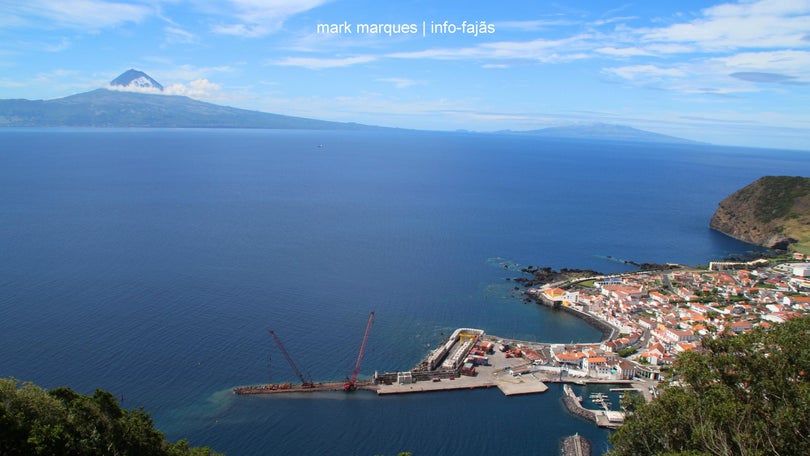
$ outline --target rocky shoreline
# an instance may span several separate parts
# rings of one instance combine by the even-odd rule
[[[518,283],[527,288],[538,286],[542,286],[547,284],[561,281],[594,276],[603,274],[596,271],[585,269],[573,269],[563,268],[558,271],[548,267],[535,267],[531,265],[519,271],[532,277],[521,277],[509,279],[512,281]]]

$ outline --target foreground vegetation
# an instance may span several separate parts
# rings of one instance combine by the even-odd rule
[[[610,439],[614,447],[608,456],[639,455],[789,455],[810,454],[810,352],[810,317],[793,319],[768,331],[759,329],[750,333],[703,341],[705,351],[683,353],[673,367],[673,385],[664,389],[660,397],[647,404],[635,397],[627,406],[631,414],[625,423]]]
[[[0,455],[105,455],[206,456],[218,454],[208,448],[190,447],[188,441],[184,440],[174,443],[166,441],[163,434],[155,429],[151,417],[142,410],[121,410],[114,395],[98,389],[92,396],[83,395],[64,387],[46,390],[31,383],[20,384],[16,379],[0,379]]]

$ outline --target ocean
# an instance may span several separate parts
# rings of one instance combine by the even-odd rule
[[[719,200],[763,175],[810,175],[810,155],[803,152],[709,146],[542,139],[519,135],[388,131],[368,132],[150,129],[2,129],[0,139],[0,375],[51,387],[65,385],[87,394],[100,387],[120,397],[125,408],[144,407],[170,440],[183,439],[233,455],[393,455],[406,450],[416,455],[557,454],[560,438],[577,432],[589,438],[598,453],[608,448],[607,432],[565,412],[558,384],[540,396],[506,397],[496,389],[381,397],[365,392],[276,397],[236,397],[232,386],[297,380],[267,331],[273,328],[301,370],[316,381],[342,380],[352,371],[370,310],[376,313],[360,375],[410,369],[457,327],[474,327],[502,337],[560,343],[597,341],[601,332],[570,315],[523,302],[510,280],[528,265],[595,269],[606,273],[632,270],[620,260],[698,264],[755,249],[707,228]]]

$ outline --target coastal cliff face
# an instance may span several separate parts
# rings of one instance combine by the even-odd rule
[[[810,253],[810,178],[782,176],[766,176],[737,191],[721,201],[710,222],[710,227],[725,234],[748,243],[771,248],[796,250],[805,253]]]

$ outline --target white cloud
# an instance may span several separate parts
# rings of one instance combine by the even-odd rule
[[[578,22],[566,20],[527,20],[525,21],[495,21],[494,23],[497,31],[515,31],[526,32],[537,31],[554,27],[576,25]]]
[[[219,25],[212,27],[213,32],[218,34],[227,35],[239,36],[247,38],[254,38],[263,36],[268,34],[271,32],[271,28],[265,25],[259,24],[247,24],[239,23],[241,24]]]
[[[206,79],[198,79],[186,84],[175,83],[163,88],[166,95],[177,95],[186,96],[191,98],[204,99],[213,99],[221,89],[220,85],[209,81]]]
[[[198,42],[198,37],[194,34],[188,31],[183,29],[176,26],[168,26],[164,29],[166,33],[166,41],[169,43],[174,43],[189,44]]]
[[[726,3],[702,10],[700,17],[690,22],[674,24],[667,27],[636,30],[642,41],[648,43],[670,43],[693,44],[705,51],[713,51],[725,49],[783,47],[805,47],[809,44],[803,39],[810,28],[810,0],[760,0],[735,3]]]
[[[164,87],[162,91],[158,88],[148,87],[129,86],[125,87],[121,86],[106,86],[107,89],[116,91],[163,95],[171,95],[186,96],[191,98],[211,100],[220,97],[221,86],[206,79],[198,79],[192,81],[187,84],[181,83],[173,83]]]
[[[139,22],[154,13],[152,9],[144,5],[114,2],[102,0],[62,0],[58,1],[44,0],[28,0],[26,1],[18,1],[2,2],[3,14],[16,18],[15,22],[19,24],[27,24],[32,20],[43,19],[49,22],[43,26],[50,28],[55,25],[68,28],[92,31],[117,26],[129,22]]]
[[[378,78],[377,81],[390,83],[394,84],[395,87],[399,89],[410,87],[421,83],[420,81],[416,81],[411,79],[403,78]]]
[[[239,36],[250,38],[260,37],[276,31],[281,28],[286,20],[290,17],[317,7],[327,2],[327,0],[229,0],[229,4],[237,11],[234,15],[238,22],[234,23],[214,25],[213,29],[214,33]]]
[[[174,65],[168,70],[164,70],[159,72],[155,72],[155,76],[158,81],[163,80],[171,81],[176,80],[184,81],[202,79],[207,78],[214,74],[234,72],[234,68],[228,65],[212,67],[199,67],[191,65]]]
[[[370,62],[376,60],[376,57],[368,55],[360,56],[340,58],[295,57],[289,57],[269,63],[272,65],[281,66],[294,66],[312,69],[318,69],[343,67]]]
[[[725,57],[718,57],[710,60],[723,66],[724,71],[758,71],[789,74],[795,76],[802,76],[810,74],[810,51],[788,50],[781,50],[777,51],[753,52],[741,53]]]
[[[619,48],[610,46],[599,48],[595,50],[598,53],[618,57],[649,56],[653,54],[646,50],[635,47]]]
[[[653,65],[633,65],[629,66],[606,68],[602,71],[615,75],[627,80],[644,81],[656,81],[667,78],[683,78],[688,74],[684,71],[676,68],[664,68]]]
[[[110,85],[108,84],[105,88],[112,91],[129,92],[141,93],[152,94],[165,94],[160,89],[152,87],[126,86]]]
[[[591,35],[577,35],[572,37],[558,40],[550,40],[540,39],[529,41],[507,41],[484,43],[472,47],[460,48],[438,48],[419,51],[392,53],[386,57],[409,59],[464,60],[472,59],[487,60],[528,60],[546,63],[557,63],[583,59],[590,57],[584,52],[578,52],[592,47],[589,43]]]

